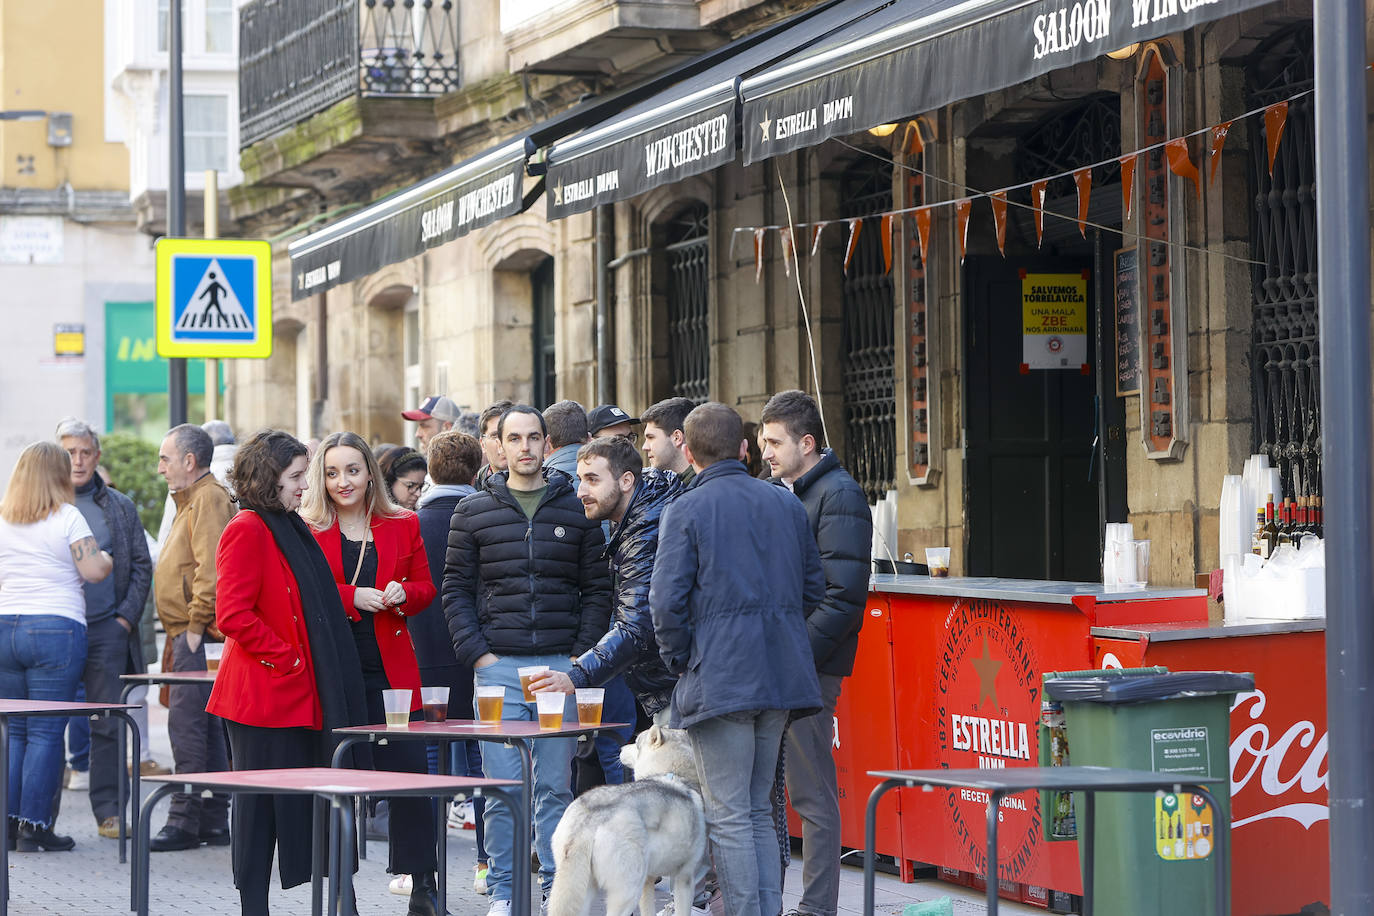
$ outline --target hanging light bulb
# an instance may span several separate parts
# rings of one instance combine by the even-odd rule
[[[1116,50],[1107,52],[1108,57],[1115,60],[1127,60],[1135,56],[1140,46],[1138,42]]]
[[[875,137],[886,137],[892,134],[896,129],[898,125],[895,123],[886,123],[877,125],[868,129],[868,132]]]

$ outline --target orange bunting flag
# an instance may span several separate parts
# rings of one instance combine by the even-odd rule
[[[969,217],[971,208],[971,198],[964,198],[955,202],[956,216],[956,231],[958,242],[960,265],[964,262],[966,250],[967,237]]]
[[[1092,167],[1088,166],[1074,171],[1073,176],[1077,188],[1078,206],[1077,224],[1082,237],[1086,239],[1086,225],[1089,208],[1092,176]]]
[[[793,230],[789,227],[784,227],[779,231],[782,248],[785,276],[791,277],[792,264],[795,257],[795,250],[793,244]]]
[[[1220,155],[1224,144],[1228,136],[1232,121],[1227,121],[1210,128],[1211,143],[1209,156],[1210,160],[1210,166],[1209,183],[1215,183],[1215,176],[1220,160]]]
[[[1131,218],[1133,203],[1133,193],[1134,175],[1138,160],[1138,154],[1133,153],[1118,159],[1122,183],[1122,203],[1123,221]]]
[[[1269,175],[1272,179],[1274,163],[1277,151],[1287,120],[1289,103],[1285,101],[1273,104],[1265,109],[1264,118],[1267,143]]]
[[[764,228],[756,228],[753,230],[754,240],[754,250],[756,273],[756,284],[760,281],[763,265],[763,241],[767,230]]]
[[[819,247],[822,231],[830,223],[820,223],[814,227],[811,247],[810,252],[811,256],[815,256]]]
[[[924,153],[924,142],[921,134],[920,125],[918,120],[913,120],[907,124],[906,130],[907,140],[907,153],[914,155]]]
[[[993,214],[997,241],[999,251],[1005,258],[1005,245],[1007,218],[1007,194],[1005,190],[992,192],[989,197]]]
[[[1165,144],[1168,167],[1177,176],[1191,180],[1195,186],[1197,194],[1201,195],[1199,171],[1191,160],[1186,140],[1182,138],[1177,138],[1169,141]]]
[[[931,212],[929,208],[921,208],[916,211],[914,217],[917,229],[917,234],[921,259],[923,264],[926,262],[931,225]]]
[[[881,229],[882,237],[882,249],[885,273],[891,270],[892,262],[892,240],[894,215],[887,214],[882,217]]]
[[[1037,240],[1037,248],[1042,247],[1043,237],[1044,207],[1048,182],[1044,180],[1033,182],[1031,191]]]
[[[843,264],[844,272],[847,273],[857,248],[858,241],[862,226],[862,220],[858,218],[848,220],[850,232]]]

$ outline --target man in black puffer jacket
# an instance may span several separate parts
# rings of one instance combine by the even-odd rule
[[[823,707],[821,714],[791,722],[783,738],[787,794],[803,825],[803,891],[796,912],[808,916],[836,916],[839,889],[841,830],[836,774],[832,753],[833,717],[843,678],[852,673],[867,594],[873,524],[865,494],[825,445],[824,429],[817,403],[804,392],[793,390],[776,394],[763,408],[764,459],[769,462],[776,483],[790,488],[801,501],[817,543],[826,582],[826,599],[807,616],[807,629],[820,682]]]
[[[649,608],[650,583],[658,544],[658,523],[662,511],[684,488],[674,473],[643,467],[638,450],[622,436],[600,437],[581,447],[577,455],[578,494],[589,519],[612,521],[612,536],[608,550],[613,581],[612,625],[598,643],[576,660],[567,674],[551,671],[531,688],[570,692],[576,688],[601,686],[621,674],[648,716],[656,716],[669,705],[677,678],[668,672],[659,655]]]
[[[517,669],[533,665],[566,672],[571,657],[589,650],[607,630],[609,621],[609,579],[600,524],[586,517],[566,475],[542,472],[545,424],[541,413],[523,404],[503,412],[497,430],[509,470],[492,474],[485,488],[459,501],[452,517],[441,594],[457,662],[474,667],[475,687],[497,686],[505,688],[504,719],[534,720],[535,704],[523,702]],[[574,741],[568,738],[533,741],[535,834],[542,888],[547,896],[553,880],[552,833],[571,799],[570,780]],[[492,916],[509,913],[513,833],[511,814],[504,804],[489,801],[485,813],[485,840],[489,858],[488,888]],[[516,749],[488,742],[482,746],[485,773],[492,778],[520,779],[520,758]],[[565,703],[565,718],[576,716],[575,703]]]

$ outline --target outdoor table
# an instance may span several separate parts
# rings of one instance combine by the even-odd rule
[[[127,729],[133,734],[133,745],[136,755],[140,748],[137,727],[127,711],[135,707],[119,704],[17,699],[0,699],[0,812],[8,812],[8,783],[9,761],[8,746],[9,718],[13,716],[57,716],[66,717],[81,715],[109,717],[113,716],[123,720]],[[8,913],[9,886],[8,843],[0,844],[0,916]],[[120,862],[126,862],[124,841],[126,830],[124,806],[124,782],[119,780]],[[134,769],[134,798],[137,798],[139,773]]]
[[[135,908],[140,916],[148,916],[150,896],[149,886],[151,818],[154,806],[163,797],[175,791],[213,790],[238,794],[304,794],[316,797],[312,856],[312,915],[320,916],[324,857],[318,829],[320,805],[326,802],[338,813],[340,828],[335,830],[332,818],[328,841],[329,869],[329,914],[356,912],[352,879],[341,880],[346,845],[353,832],[352,798],[370,795],[439,797],[454,795],[491,796],[514,802],[519,781],[318,767],[159,775],[147,777],[148,782],[160,783],[142,806],[135,834]],[[516,825],[515,844],[529,847],[529,826],[527,821]],[[527,894],[523,912],[513,903],[513,916],[529,916]]]
[[[926,792],[936,787],[982,789],[989,793],[987,812],[987,914],[994,916],[998,913],[997,836],[999,806],[1004,796],[1030,790],[1081,791],[1085,793],[1083,844],[1083,916],[1091,916],[1094,861],[1095,792],[1188,792],[1201,797],[1210,805],[1217,822],[1213,855],[1216,880],[1216,913],[1221,916],[1229,915],[1229,884],[1227,880],[1227,859],[1230,824],[1228,814],[1218,804],[1205,785],[1226,783],[1227,777],[1198,777],[1193,775],[1091,766],[1063,766],[913,770],[873,770],[867,775],[881,780],[869,796],[865,819],[864,898],[863,916],[874,916],[874,840],[877,804],[893,788],[922,786]]]
[[[450,719],[442,722],[411,721],[405,727],[391,728],[384,725],[353,726],[334,730],[342,739],[334,752],[333,765],[338,767],[347,749],[363,741],[381,744],[393,740],[423,741],[445,745],[454,741],[477,740],[514,746],[520,751],[521,767],[522,805],[511,805],[513,819],[528,825],[532,817],[532,741],[542,739],[588,736],[593,738],[602,731],[627,727],[627,723],[604,722],[593,727],[565,723],[560,729],[542,729],[535,720],[504,719],[497,723]],[[438,824],[438,891],[441,913],[446,907],[447,829],[441,817]],[[530,909],[528,882],[516,880],[513,884],[512,916],[528,916]],[[528,875],[530,871],[530,844],[516,841],[512,866],[512,875]],[[440,774],[446,773],[448,755],[442,752],[438,756]],[[517,811],[524,811],[523,818],[515,816]]]

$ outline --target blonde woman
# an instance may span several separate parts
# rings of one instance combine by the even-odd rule
[[[102,582],[114,568],[110,555],[99,548],[87,522],[76,507],[69,455],[56,443],[40,442],[29,445],[20,455],[0,505],[0,696],[13,699],[73,700],[86,662],[85,600],[82,582]],[[70,850],[75,844],[71,837],[54,834],[54,801],[63,769],[63,717],[15,717],[10,722],[8,787],[8,841],[17,851]]]
[[[411,690],[412,713],[420,708],[420,673],[405,620],[426,609],[436,596],[416,515],[395,505],[388,495],[378,463],[362,438],[351,432],[341,432],[325,438],[312,460],[301,514],[314,531],[338,586],[340,609],[349,618],[361,665],[370,723],[384,722],[381,690],[392,688]],[[428,799],[399,798],[390,800],[390,873],[413,876],[408,916],[438,916],[434,809]],[[428,772],[424,747],[419,742],[395,742],[372,749],[377,769],[421,773]]]

